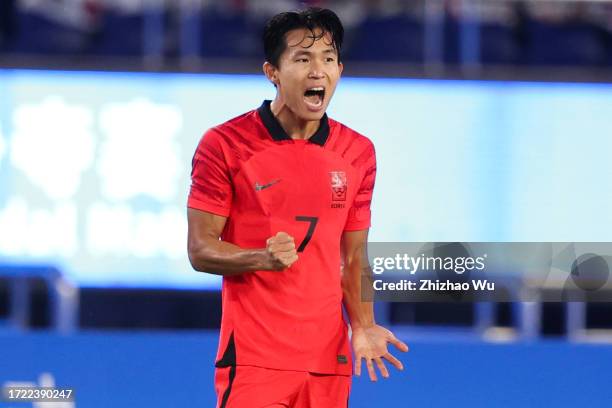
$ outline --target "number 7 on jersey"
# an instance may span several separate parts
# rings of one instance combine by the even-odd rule
[[[296,216],[296,221],[303,222],[308,222],[309,224],[307,232],[303,240],[298,247],[297,252],[303,252],[306,247],[311,239],[315,229],[318,222],[318,217],[302,216]]]

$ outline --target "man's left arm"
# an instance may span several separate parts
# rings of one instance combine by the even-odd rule
[[[352,343],[355,361],[355,375],[361,375],[362,359],[365,359],[367,369],[371,380],[376,381],[377,377],[374,367],[375,363],[384,379],[388,377],[389,373],[383,359],[384,359],[400,370],[404,369],[402,363],[388,351],[388,343],[392,344],[402,352],[408,352],[408,346],[394,336],[391,331],[375,323],[373,307],[373,301],[362,301],[362,279],[369,283],[371,276],[371,270],[366,253],[368,229],[356,231],[345,231],[342,236],[342,251],[344,258],[344,265],[342,279],[343,303],[349,318],[352,331]]]

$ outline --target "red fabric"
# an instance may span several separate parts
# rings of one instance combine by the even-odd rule
[[[224,278],[222,288],[223,309],[221,333],[217,360],[221,359],[233,332],[237,363],[284,370],[298,370],[318,373],[351,375],[352,367],[346,324],[342,314],[340,239],[343,231],[366,229],[370,226],[370,206],[376,170],[373,144],[368,139],[339,123],[329,119],[329,136],[323,146],[306,141],[274,140],[263,123],[258,111],[254,110],[207,131],[198,146],[193,160],[192,181],[188,207],[228,217],[221,239],[244,248],[264,248],[268,238],[282,230],[294,237],[297,247],[304,242],[309,228],[315,227],[310,240],[294,265],[282,272],[260,271]]]
[[[235,374],[229,392],[228,391],[231,368],[218,368],[215,372],[215,388],[218,397],[216,408],[342,408],[347,406],[351,383],[351,377],[338,375],[319,375],[298,371],[289,371],[269,369],[251,366],[237,366]]]

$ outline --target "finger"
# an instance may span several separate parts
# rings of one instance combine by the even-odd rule
[[[288,256],[284,256],[280,258],[280,261],[287,267],[291,266],[294,262],[296,262],[298,258],[297,255],[292,255]]]
[[[274,243],[272,246],[274,251],[277,252],[287,252],[294,251],[295,249],[295,244],[292,242],[287,242],[283,243]]]
[[[283,252],[290,251],[295,249],[295,244],[293,241],[289,241],[279,242],[275,240],[267,245],[273,253],[274,252]]]
[[[380,357],[376,357],[374,360],[383,378],[387,378],[389,377],[389,373],[384,363]]]
[[[372,360],[368,358],[366,358],[367,369],[370,377],[371,381],[377,381],[377,376],[372,363]]]
[[[275,237],[272,240],[271,245],[278,245],[280,246],[292,244],[295,245],[295,244],[294,240],[290,239],[279,239]]]
[[[362,358],[360,357],[355,359],[355,374],[358,376],[362,375],[361,374],[361,370]]]
[[[282,244],[291,242],[295,241],[289,236],[285,233],[279,233],[276,235],[271,237],[266,240],[266,246],[270,246],[278,244]],[[280,235],[283,234],[285,235]]]
[[[275,240],[277,240],[280,242],[289,241],[293,241],[293,237],[288,234],[285,232],[278,232],[275,237]]]
[[[394,336],[392,334],[392,336],[388,341],[401,351],[404,352],[410,351],[409,350],[409,348],[407,344],[401,341]]]
[[[289,256],[288,265],[289,266],[290,266],[298,260],[299,258],[297,254],[293,254],[290,258]]]
[[[280,245],[274,244],[269,247],[269,252],[276,257],[287,256],[298,252],[295,250],[294,244],[290,243],[288,244]]]
[[[289,251],[279,252],[275,253],[275,257],[279,259],[286,260],[292,259],[296,257],[297,256],[297,252],[292,250],[293,251]]]
[[[383,357],[385,359],[390,362],[393,366],[399,370],[403,370],[403,364],[395,357],[391,354],[390,353],[386,353]]]

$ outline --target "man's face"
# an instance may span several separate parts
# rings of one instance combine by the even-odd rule
[[[286,33],[286,41],[287,47],[281,56],[279,62],[279,67],[273,69],[273,80],[276,79],[277,88],[286,104],[293,113],[301,119],[309,121],[320,120],[324,114],[332,97],[344,66],[338,62],[338,54],[334,47],[329,33],[322,35],[322,30],[316,29],[314,33],[306,29],[296,29]]]

